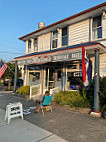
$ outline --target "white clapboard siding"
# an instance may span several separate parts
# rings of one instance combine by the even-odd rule
[[[103,77],[101,76],[106,76],[106,52],[105,54],[101,54],[100,57],[100,76]]]
[[[99,65],[100,75],[101,77],[106,76],[106,53],[102,54],[100,54],[99,58],[100,56],[100,67]],[[94,69],[95,61],[95,57],[93,57],[91,58],[92,64],[92,78],[94,75]]]
[[[99,42],[105,46],[106,46],[106,40],[102,41]]]
[[[44,41],[43,39],[44,42],[43,47],[43,51],[48,50],[50,50],[50,45],[51,37],[51,33],[48,33],[44,35]]]
[[[93,58],[90,58],[92,62],[92,79],[94,76],[94,69],[95,57],[91,57]]]
[[[44,35],[42,35],[38,37],[38,52],[43,51],[43,43]]]
[[[69,37],[68,42],[69,46],[72,45],[78,44],[82,42],[88,42],[89,40],[89,20],[84,20],[86,21],[82,21],[80,22],[69,26]]]

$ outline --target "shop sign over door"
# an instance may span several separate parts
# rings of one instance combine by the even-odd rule
[[[62,61],[75,60],[83,58],[82,57],[82,52],[75,52],[73,53],[61,54],[57,55],[53,55],[52,58],[53,63],[54,62],[58,61]]]
[[[34,57],[27,59],[23,60],[19,60],[17,63],[18,65],[22,64],[20,65],[24,64],[22,65],[36,64],[41,64],[49,62],[65,61],[76,60],[83,58],[82,57],[82,52],[76,52],[72,53],[67,53],[54,55],[49,56],[51,55],[45,56],[40,56]]]

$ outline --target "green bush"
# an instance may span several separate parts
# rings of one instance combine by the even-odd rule
[[[17,92],[20,94],[27,95],[31,94],[30,93],[30,86],[20,86],[22,87],[18,88]]]
[[[99,79],[99,83],[100,89],[99,88],[100,92],[99,90],[100,104],[100,110],[101,112],[106,111],[106,77],[103,77]],[[87,91],[86,92],[86,97],[93,109],[94,101],[94,81],[96,80],[93,79],[89,90]]]
[[[55,100],[58,104],[63,105],[70,105],[70,107],[89,107],[90,106],[87,100],[86,100],[81,96],[79,92],[75,91],[61,91],[57,93],[56,94],[54,97],[54,102]]]
[[[106,77],[102,77],[104,78],[101,78],[100,83],[100,95],[99,93],[100,97],[100,108],[101,112],[102,112],[106,111]]]
[[[6,88],[8,89],[3,89],[3,91],[13,91],[13,89],[11,87],[10,89]]]

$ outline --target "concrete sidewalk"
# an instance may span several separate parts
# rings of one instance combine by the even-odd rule
[[[26,121],[21,119],[22,118],[14,118],[11,120],[9,126],[6,121],[5,123],[4,121],[5,111],[1,109],[0,110],[0,142],[67,142],[56,135],[41,128]]]

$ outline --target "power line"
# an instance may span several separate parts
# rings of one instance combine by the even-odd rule
[[[7,47],[11,47],[11,49],[17,48],[21,48],[19,47],[18,47],[11,45],[13,46],[5,44],[0,42],[0,45]]]
[[[0,53],[4,53],[13,54],[26,54],[24,53],[14,53],[10,52],[0,51]]]

